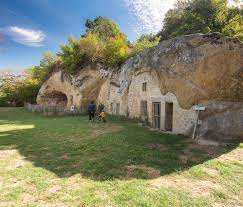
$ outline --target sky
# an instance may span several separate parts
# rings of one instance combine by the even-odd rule
[[[42,57],[43,52],[50,51],[54,54],[59,50],[59,45],[66,42],[70,34],[79,37],[85,30],[84,24],[87,18],[93,19],[97,16],[105,16],[112,19],[117,22],[123,32],[127,34],[129,40],[133,41],[142,34],[156,33],[162,28],[162,24],[165,13],[173,6],[176,0],[0,0],[0,72],[8,70],[13,71],[21,71],[33,65],[38,64]]]

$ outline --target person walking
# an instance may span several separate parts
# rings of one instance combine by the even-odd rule
[[[94,122],[95,115],[96,109],[96,105],[93,100],[92,102],[91,100],[91,102],[88,107],[89,121],[93,121]]]
[[[105,112],[103,108],[99,115],[100,121],[101,122],[106,123],[107,122],[105,116]]]

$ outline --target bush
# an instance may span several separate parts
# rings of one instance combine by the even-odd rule
[[[69,39],[68,44],[64,45],[64,44],[60,46],[61,50],[61,51],[57,53],[57,56],[62,60],[64,67],[65,70],[71,74],[73,74],[77,72],[82,66],[86,61],[88,59],[84,56],[86,55],[80,50],[79,40],[78,40],[72,36]]]
[[[102,58],[103,51],[104,49],[104,45],[100,40],[98,36],[94,34],[89,32],[85,37],[80,38],[79,45],[81,53],[85,55],[85,56],[89,61],[93,63],[96,62],[100,61]]]
[[[115,66],[121,64],[128,56],[128,52],[127,54],[128,49],[127,44],[125,39],[121,35],[121,37],[110,38],[107,43],[105,47],[104,54],[104,58],[103,62],[108,66]]]
[[[175,8],[168,11],[165,16],[163,28],[159,35],[161,35],[163,40],[178,36],[196,33],[200,33],[219,32],[226,35],[233,37],[238,37],[243,40],[243,27],[242,20],[243,22],[242,12],[242,8],[234,7],[228,7],[228,0],[196,0],[182,1],[178,0]]]
[[[26,71],[26,73],[17,75],[12,73],[2,73],[0,76],[0,105],[3,106],[23,106],[25,101],[26,102],[35,103],[36,99],[40,86],[40,85],[38,81],[39,80],[33,79],[32,74],[30,71]]]
[[[143,35],[137,40],[133,46],[132,55],[133,55],[139,52],[145,50],[143,49],[149,48],[155,46],[159,43],[160,39],[161,38],[155,35],[149,34],[151,35]]]

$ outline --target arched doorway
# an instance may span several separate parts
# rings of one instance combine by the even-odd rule
[[[67,106],[68,99],[67,98],[66,94],[63,93],[59,91],[53,91],[49,93],[45,96],[46,101],[45,99],[46,105],[50,106],[54,106],[62,108],[66,108]]]

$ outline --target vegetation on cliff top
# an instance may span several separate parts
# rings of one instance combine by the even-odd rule
[[[144,35],[140,38],[133,44],[129,43],[125,34],[121,32],[121,31],[117,24],[111,20],[104,17],[99,16],[93,20],[88,19],[85,24],[86,28],[86,32],[80,38],[76,38],[72,36],[69,39],[68,44],[61,44],[61,51],[57,53],[57,57],[58,57],[62,60],[65,70],[70,73],[73,74],[77,72],[81,69],[83,65],[93,63],[100,63],[107,67],[115,67],[119,65],[126,60],[129,56],[133,55],[142,50],[148,47],[154,46],[159,43],[159,38],[154,35]]]
[[[164,21],[163,29],[159,34],[162,40],[172,38],[178,36],[191,34],[196,33],[201,33],[206,34],[212,32],[219,32],[226,36],[237,37],[243,41],[243,12],[242,8],[234,7],[228,7],[228,0],[178,0],[174,9],[169,10],[166,15]]]
[[[34,66],[20,77],[12,74],[0,74],[0,105],[16,105],[22,105],[24,101],[28,101],[33,102],[40,87],[43,82],[54,70],[62,68],[69,74],[74,74],[79,72],[85,65],[99,63],[108,68],[116,68],[128,58],[147,48],[157,45],[159,41],[182,35],[197,33],[221,32],[225,35],[232,37],[237,37],[243,40],[243,21],[242,8],[227,6],[227,0],[178,0],[175,8],[168,11],[164,20],[162,31],[156,35],[143,35],[137,39],[134,43],[129,42],[126,36],[115,22],[105,17],[98,17],[93,20],[87,19],[86,24],[86,31],[79,38],[69,37],[68,43],[60,45],[60,51],[52,57],[51,53],[45,53],[39,65]],[[28,95],[22,91],[28,91]],[[0,35],[0,40],[3,38]],[[17,96],[17,91],[19,91]]]

